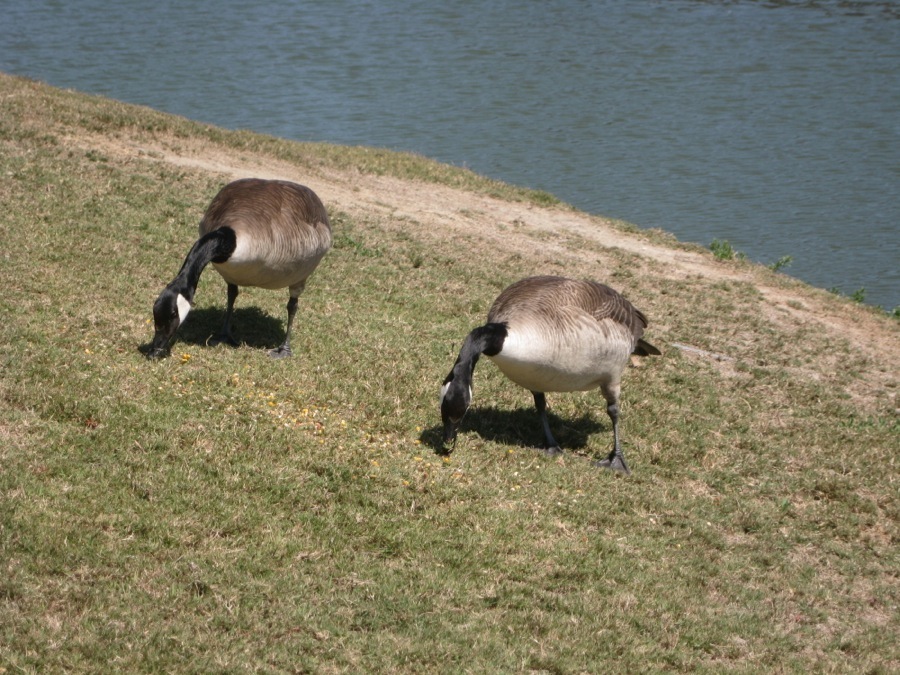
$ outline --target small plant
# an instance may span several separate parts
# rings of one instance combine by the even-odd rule
[[[732,259],[742,260],[746,258],[745,254],[735,250],[727,240],[714,239],[710,245],[710,249],[717,260],[734,260]]]
[[[554,206],[560,204],[561,202],[555,195],[541,190],[531,190],[527,192],[532,202],[539,206]]]
[[[774,272],[778,272],[787,267],[791,264],[793,259],[792,256],[786,255],[781,257],[777,260],[769,265],[768,264],[769,269]]]
[[[414,251],[416,252],[409,253],[408,256],[411,264],[414,269],[419,269],[423,265],[424,261],[424,257],[422,253],[418,251]]]
[[[844,293],[837,287],[832,287],[827,290],[832,294],[843,297],[847,297],[855,303],[863,304],[865,302],[866,290],[864,286],[845,296]]]

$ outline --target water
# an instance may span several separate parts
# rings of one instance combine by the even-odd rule
[[[289,138],[409,150],[520,185],[546,190],[581,209],[671,231],[681,239],[707,245],[716,237],[766,264],[788,254],[794,261],[786,271],[812,284],[851,293],[865,287],[865,301],[893,309],[900,299],[900,3],[831,0],[782,2],[669,0],[422,2],[410,0],[254,3],[243,0],[196,1],[0,0],[0,70],[151,107],[230,128],[244,128]]]

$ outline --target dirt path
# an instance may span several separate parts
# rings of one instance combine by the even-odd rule
[[[251,176],[292,180],[311,186],[332,210],[340,210],[354,217],[382,216],[418,222],[432,230],[479,238],[508,250],[513,246],[527,255],[548,255],[555,246],[564,247],[566,256],[579,255],[577,250],[544,237],[509,237],[502,229],[512,226],[539,233],[568,233],[605,248],[615,248],[660,264],[664,274],[672,279],[701,278],[710,282],[733,281],[752,283],[763,296],[767,319],[789,330],[812,327],[847,341],[873,364],[867,378],[873,392],[887,390],[895,403],[900,364],[900,332],[895,321],[878,317],[868,310],[844,304],[838,306],[827,295],[799,285],[771,283],[753,266],[744,270],[717,262],[710,254],[657,243],[641,233],[629,233],[612,225],[609,220],[565,208],[536,206],[521,202],[510,202],[446,186],[349,171],[321,170],[311,173],[287,162],[282,162],[243,151],[230,152],[215,145],[193,140],[152,146],[104,136],[68,139],[73,146],[103,151],[119,159],[149,159],[187,168],[219,173],[228,179]],[[855,391],[854,395],[870,398],[866,392]],[[594,254],[584,251],[585,261]]]

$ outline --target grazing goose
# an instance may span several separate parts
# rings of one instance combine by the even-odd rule
[[[632,355],[659,355],[660,351],[641,338],[647,323],[646,317],[618,292],[600,283],[550,276],[535,276],[518,281],[504,290],[492,304],[486,324],[475,329],[466,337],[456,362],[444,381],[441,393],[441,407],[445,445],[454,442],[459,424],[472,400],[472,378],[475,365],[482,354],[490,358],[510,380],[531,391],[543,426],[548,455],[562,452],[550,429],[546,412],[545,392],[585,391],[600,387],[613,425],[614,446],[609,456],[596,464],[625,473],[630,473],[621,450],[618,433],[618,404],[621,376]]]
[[[318,196],[310,188],[286,181],[247,178],[229,183],[212,200],[199,225],[199,238],[189,252],[178,274],[159,295],[153,307],[155,333],[148,355],[151,359],[166,356],[178,328],[187,319],[202,270],[211,262],[227,284],[227,308],[224,324],[213,344],[221,342],[238,345],[230,332],[234,305],[240,286],[253,286],[268,289],[289,288],[288,315],[284,344],[269,352],[272,357],[279,358],[291,355],[290,338],[299,295],[303,292],[306,282],[332,245],[332,233],[326,210]]]

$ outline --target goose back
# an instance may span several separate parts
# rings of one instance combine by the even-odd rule
[[[236,237],[236,248],[226,262],[212,262],[226,282],[240,286],[253,286],[269,289],[302,286],[332,245],[332,233],[326,209],[316,194],[308,188],[291,182],[256,179],[244,179],[230,183],[219,192],[208,207],[199,225],[200,236],[224,227],[232,228]]]
[[[600,387],[617,386],[631,354],[637,346],[647,325],[646,317],[618,292],[600,283],[548,276],[526,278],[510,286],[497,297],[488,314],[488,322],[506,324],[508,333],[498,354],[490,357],[510,380],[532,391],[545,392],[585,391]]]

